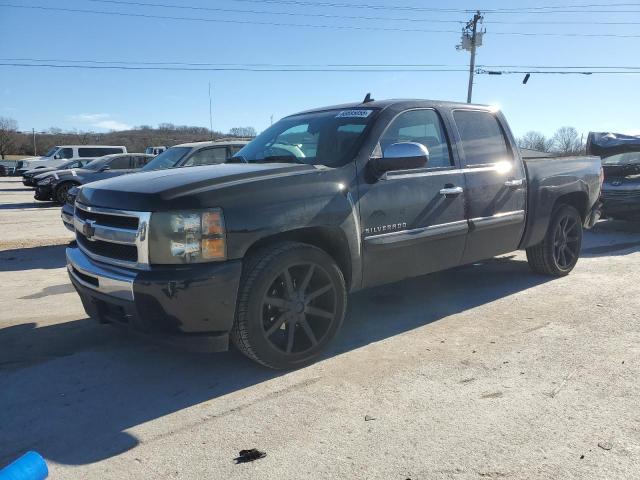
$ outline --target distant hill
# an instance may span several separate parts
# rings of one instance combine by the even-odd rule
[[[85,132],[66,132],[54,128],[44,133],[36,132],[36,146],[38,155],[42,155],[52,147],[57,145],[74,144],[125,145],[129,152],[143,152],[147,146],[171,146],[182,143],[211,140],[230,136],[221,132],[211,132],[207,129],[202,127],[182,126],[177,126],[170,124],[161,124],[156,128],[142,126],[129,130],[113,131],[105,133]],[[33,155],[33,136],[31,132],[15,132],[15,146],[11,153],[18,155]]]

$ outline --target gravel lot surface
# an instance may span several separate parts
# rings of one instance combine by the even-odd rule
[[[61,224],[58,207],[37,203],[17,179],[0,179],[0,466],[31,448],[46,456],[53,478],[105,479],[364,478],[397,479],[633,479],[640,473],[640,225],[604,221],[586,235],[581,262],[569,277],[553,280],[530,273],[522,252],[352,295],[345,327],[321,362],[295,372],[270,372],[233,352],[204,356],[161,347],[88,320],[65,274],[64,246],[72,237]],[[240,450],[253,448],[266,452],[266,457],[249,463],[234,464]]]

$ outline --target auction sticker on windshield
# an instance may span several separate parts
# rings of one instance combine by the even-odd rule
[[[338,113],[335,118],[366,118],[374,111],[372,110],[345,110]]]

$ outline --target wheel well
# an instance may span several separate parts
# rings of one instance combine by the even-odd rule
[[[573,192],[561,196],[557,199],[554,205],[554,210],[560,205],[569,205],[574,207],[580,214],[583,221],[587,218],[588,212],[588,195],[584,192]]]
[[[342,230],[336,227],[307,227],[277,234],[262,238],[249,247],[245,254],[245,258],[255,251],[283,241],[292,241],[312,245],[321,249],[331,256],[341,270],[348,290],[350,288],[351,280],[351,262],[348,242]]]

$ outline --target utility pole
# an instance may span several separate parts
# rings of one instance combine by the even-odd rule
[[[469,79],[468,86],[467,103],[471,103],[472,99],[474,74],[475,72],[476,50],[482,43],[483,36],[485,32],[478,29],[478,24],[482,22],[484,18],[479,9],[474,16],[466,25],[462,30],[461,43],[455,47],[458,50],[465,50],[470,52],[470,56]]]
[[[33,142],[34,157],[35,156],[37,156],[36,139],[35,128],[32,128]]]
[[[211,82],[209,82],[209,109],[210,125],[210,129],[211,139],[213,142],[214,138],[212,118],[212,105],[211,86]]]

